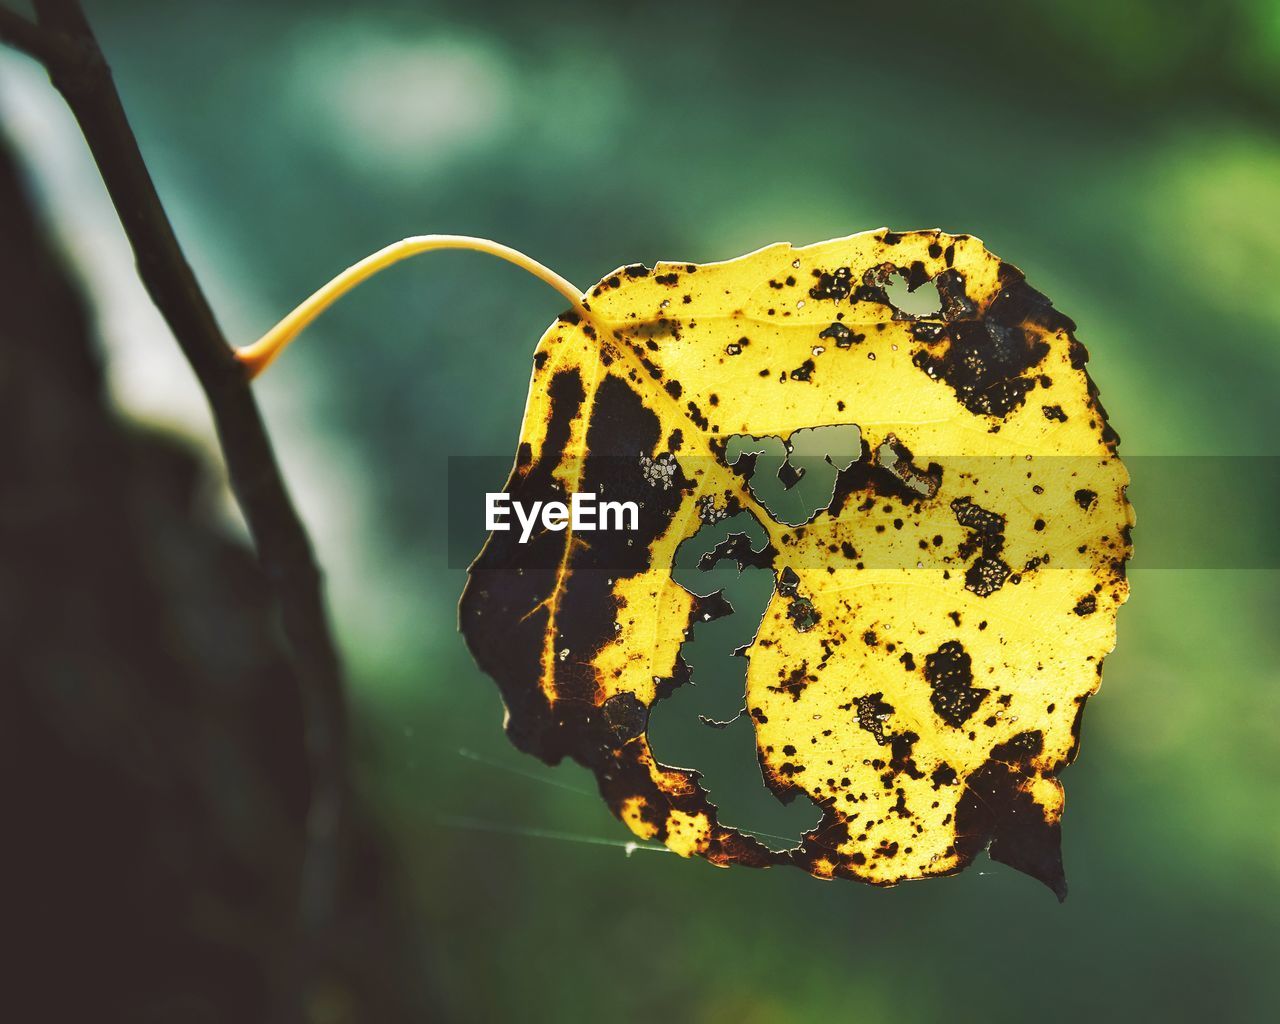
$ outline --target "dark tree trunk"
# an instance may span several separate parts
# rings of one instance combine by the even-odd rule
[[[309,782],[301,693],[277,627],[270,593],[253,553],[217,523],[208,468],[182,441],[122,420],[106,397],[87,304],[32,208],[13,156],[0,139],[0,748],[3,752],[5,916],[12,981],[0,995],[0,1019],[31,1021],[255,1021],[299,1016],[299,1007],[330,1001],[331,1019],[396,1019],[382,983],[396,947],[395,930],[376,926],[355,943],[344,938],[355,922],[386,924],[384,889],[367,829],[341,885],[337,931],[309,991],[297,991],[295,944]]]

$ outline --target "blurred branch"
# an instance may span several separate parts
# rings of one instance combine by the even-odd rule
[[[306,848],[299,898],[299,924],[312,940],[331,921],[339,870],[341,826],[345,816],[347,721],[343,672],[324,606],[321,574],[313,556],[309,537],[292,504],[242,364],[236,359],[182,251],[141,154],[95,36],[76,0],[35,0],[36,24],[0,7],[0,38],[42,62],[79,123],[135,254],[139,276],[172,331],[207,397],[234,492],[277,602],[290,651],[304,690],[311,789]]]
[[[30,56],[47,65],[52,62],[70,60],[71,56],[63,39],[45,32],[37,25],[21,15],[6,8],[0,6],[0,41]]]

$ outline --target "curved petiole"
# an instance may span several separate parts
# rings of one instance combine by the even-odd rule
[[[406,258],[426,252],[446,249],[475,251],[490,254],[520,267],[548,284],[563,296],[583,315],[588,315],[581,291],[563,277],[518,250],[488,239],[469,236],[436,234],[409,237],[385,247],[348,268],[312,294],[257,341],[236,351],[236,356],[247,369],[251,379],[259,375],[298,334],[342,296],[382,270]]]

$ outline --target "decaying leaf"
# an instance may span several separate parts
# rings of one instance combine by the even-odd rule
[[[552,763],[569,756],[593,770],[608,806],[639,836],[720,865],[793,864],[821,877],[842,876],[881,885],[962,870],[981,850],[1066,894],[1060,849],[1061,771],[1076,754],[1083,709],[1112,647],[1130,547],[1127,478],[1070,321],[973,236],[879,230],[802,248],[780,243],[724,264],[625,266],[588,293],[589,317],[565,313],[540,341],[516,463],[506,489],[519,502],[562,500],[575,491],[641,504],[639,530],[583,532],[494,533],[472,567],[460,610],[461,628],[480,666],[497,681],[507,708],[507,732],[517,747]],[[720,593],[697,597],[670,578],[675,550],[707,524],[745,510],[769,537],[762,549],[732,536],[707,553],[705,564],[726,556],[773,570],[775,590],[746,654],[745,695],[764,781],[782,801],[805,796],[822,808],[822,819],[792,851],[774,851],[719,819],[695,771],[659,764],[646,738],[650,710],[690,676],[680,650],[699,622],[733,612]],[[820,449],[822,427],[852,429],[861,451],[826,460],[834,481],[829,502],[809,514],[774,517],[752,475],[763,438]],[[892,287],[937,290],[937,311],[916,317],[891,302]],[[802,476],[787,463],[777,474],[785,486]]]

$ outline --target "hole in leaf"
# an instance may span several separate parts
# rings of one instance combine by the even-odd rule
[[[784,440],[777,436],[732,435],[728,440],[725,452],[725,464],[735,466],[744,458],[755,457],[747,475],[748,485],[754,498],[763,505],[776,522],[796,527],[809,522],[831,503],[838,471],[845,469],[862,455],[861,431],[854,423],[797,429]]]
[[[662,764],[697,769],[723,824],[754,836],[771,849],[782,850],[798,847],[801,834],[817,824],[821,811],[810,801],[799,799],[783,805],[765,785],[758,763],[754,723],[744,711],[747,659],[731,655],[752,641],[775,587],[773,571],[748,565],[740,574],[732,559],[724,559],[708,572],[697,568],[700,557],[733,533],[747,534],[754,549],[763,549],[767,539],[758,521],[746,512],[719,523],[704,526],[678,549],[672,575],[676,582],[702,597],[721,589],[735,611],[732,615],[697,625],[693,639],[682,646],[682,656],[692,671],[692,680],[652,707],[647,734],[655,756]]]
[[[942,301],[935,282],[931,279],[911,289],[902,274],[894,274],[886,284],[885,290],[891,304],[900,312],[915,318],[931,318],[940,316]]]

